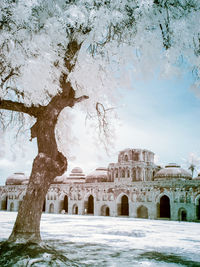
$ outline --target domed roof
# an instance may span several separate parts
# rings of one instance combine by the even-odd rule
[[[70,180],[72,178],[82,178],[80,177],[85,178],[85,174],[84,174],[82,169],[79,167],[74,167],[71,171],[70,175],[69,176]]]
[[[71,171],[71,173],[83,173],[83,170],[79,167],[74,167]]]
[[[24,173],[18,172],[19,173],[15,173],[9,176],[6,180],[6,185],[19,185],[28,184],[29,178],[30,177],[27,177]]]
[[[106,182],[108,178],[107,168],[103,167],[101,167],[97,168],[97,169],[86,176],[86,183],[97,182]]]
[[[188,179],[192,179],[192,175],[187,171],[175,163],[169,163],[169,164],[164,167],[166,168],[163,168],[156,173],[154,177],[155,181],[157,179],[168,179],[179,178]]]
[[[73,182],[80,182],[78,181],[83,182],[81,181],[85,180],[85,174],[84,174],[82,169],[80,167],[76,167],[72,169],[70,174],[68,177],[66,173],[65,172],[62,176],[58,176],[54,179],[53,184],[62,184],[69,183],[70,180],[71,182],[73,178]]]

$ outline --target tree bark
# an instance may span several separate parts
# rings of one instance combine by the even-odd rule
[[[17,218],[12,232],[8,240],[10,242],[35,242],[37,243],[41,241],[40,230],[40,223],[43,205],[45,197],[50,186],[52,182],[57,175],[62,175],[67,167],[67,161],[63,155],[57,151],[54,152],[57,154],[57,159],[55,160],[42,153],[38,154],[34,161],[32,171],[26,193],[25,197],[19,208]]]

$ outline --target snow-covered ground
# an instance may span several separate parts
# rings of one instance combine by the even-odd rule
[[[200,266],[200,224],[196,223],[150,220],[137,219],[121,217],[116,218],[112,217],[102,217],[55,214],[43,214],[41,224],[41,234],[43,239],[46,243],[54,252],[54,260],[48,251],[42,250],[41,253],[35,254],[31,257],[28,252],[23,254],[21,261],[17,264],[6,266],[110,266],[127,266],[149,266],[154,267],[161,266]],[[6,240],[11,232],[16,216],[16,212],[0,212],[0,241]],[[12,256],[12,254],[7,253],[6,257]],[[1,266],[1,253],[0,255],[0,267]],[[47,259],[51,256],[51,260]]]

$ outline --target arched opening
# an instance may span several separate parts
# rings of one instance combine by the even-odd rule
[[[10,211],[14,211],[14,203],[12,201],[10,204]]]
[[[179,220],[182,221],[187,221],[187,213],[185,209],[181,208],[179,211]]]
[[[123,197],[122,195],[121,202],[121,215],[128,216],[129,216],[129,207],[128,198],[125,194]]]
[[[136,177],[136,169],[134,167],[132,170],[132,181],[136,181],[137,180]]]
[[[197,216],[197,220],[200,220],[200,199],[199,197],[197,204],[196,210]]]
[[[45,199],[43,204],[43,208],[42,211],[45,212],[46,206],[46,199]]]
[[[88,199],[88,205],[87,214],[94,214],[94,199],[92,195],[90,195]]]
[[[7,206],[8,198],[6,195],[5,199],[2,200],[1,205],[1,209],[3,210],[7,210]]]
[[[108,208],[107,206],[106,211],[106,216],[110,216],[109,206]]]
[[[69,196],[65,195],[64,200],[64,209],[67,214],[68,212],[68,197]]]
[[[101,208],[101,216],[110,216],[110,210],[108,206],[107,205],[103,205]]]
[[[161,197],[160,200],[160,218],[170,218],[170,201],[169,197],[168,197],[165,195]]]
[[[115,169],[115,178],[118,178],[118,169]]]
[[[78,213],[78,206],[76,204],[73,206],[72,213],[77,215]]]
[[[148,217],[148,209],[144,206],[140,206],[137,210],[137,217],[140,218],[147,219]]]
[[[54,213],[54,204],[52,202],[49,207],[49,213]]]

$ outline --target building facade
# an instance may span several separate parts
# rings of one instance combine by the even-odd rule
[[[158,219],[165,219],[185,221],[200,221],[200,175],[192,179],[191,174],[176,164],[172,163],[162,168],[159,167],[154,164],[154,155],[151,151],[140,149],[126,149],[119,152],[117,163],[110,163],[107,168],[98,168],[91,173],[85,176],[81,168],[78,167],[74,168],[69,176],[64,175],[55,178],[54,182],[49,189],[44,202],[43,211],[49,213],[78,214],[83,215],[92,214],[98,216],[127,216],[135,218]],[[17,211],[26,191],[28,179],[23,173],[16,173],[7,178],[6,185],[0,187],[0,210]]]

